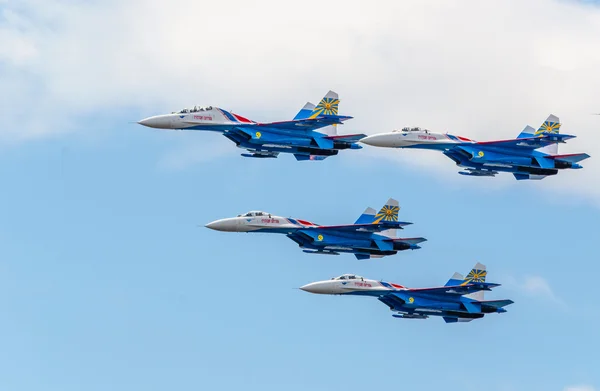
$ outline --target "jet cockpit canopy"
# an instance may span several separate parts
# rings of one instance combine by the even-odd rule
[[[352,274],[344,274],[340,276],[335,278],[332,278],[332,280],[363,280],[363,277]]]
[[[212,110],[213,108],[212,106],[208,106],[204,107],[200,106],[194,106],[194,107],[189,109],[187,108],[182,109],[181,111],[177,112],[177,114],[182,114],[199,112],[208,111]]]
[[[395,130],[392,132],[401,132],[405,133],[410,132],[422,132],[426,133],[430,132],[426,129],[418,127],[405,127],[400,130]]]
[[[253,217],[268,216],[270,219],[271,215],[271,214],[266,212],[260,211],[250,211],[246,213],[238,215],[237,217]]]

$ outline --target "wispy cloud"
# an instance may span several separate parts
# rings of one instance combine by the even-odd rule
[[[547,280],[540,276],[527,276],[522,285],[524,291],[533,295],[544,297],[549,299],[556,300],[556,297],[551,287]]]
[[[596,390],[595,387],[594,387],[590,385],[576,385],[574,386],[568,386],[563,389],[563,391],[594,391]]]
[[[506,277],[505,284],[507,287],[526,295],[564,306],[565,302],[559,297],[555,293],[548,280],[541,276],[535,275],[530,275],[519,278],[511,277]]]
[[[580,136],[564,147],[565,152],[583,151],[600,156],[600,117],[589,115],[600,109],[596,103],[600,61],[600,8],[568,1],[536,0],[525,6],[521,0],[510,0],[488,4],[477,0],[416,2],[390,0],[370,9],[360,0],[304,1],[304,6],[283,17],[277,0],[224,0],[218,3],[222,12],[206,17],[207,1],[175,0],[145,0],[89,2],[23,0],[6,4],[0,11],[0,91],[0,116],[4,119],[0,139],[23,140],[78,129],[86,116],[99,115],[111,109],[129,107],[149,115],[196,104],[219,105],[260,120],[279,120],[292,117],[306,100],[316,100],[330,88],[338,91],[342,99],[340,113],[356,116],[339,131],[377,133],[412,124],[482,140],[513,137],[528,123],[536,127],[552,112],[562,118],[564,131]],[[585,168],[536,183],[535,187],[552,190],[573,198],[587,197],[600,204],[600,185],[593,175],[600,170],[600,159],[585,160]],[[454,167],[439,154],[423,152],[397,155],[403,165],[445,177]],[[296,42],[321,42],[332,33],[336,36],[335,51],[327,44],[312,45],[310,59],[297,47]],[[542,30],[530,20],[561,20],[550,30]],[[156,24],[175,9],[180,10],[176,24]],[[169,166],[191,163],[198,155],[191,153],[187,159],[166,159]],[[497,18],[480,18],[481,13],[493,13]],[[331,15],[336,15],[337,24],[331,27]],[[192,40],[199,46],[190,49]],[[112,20],[109,29],[104,20]]]

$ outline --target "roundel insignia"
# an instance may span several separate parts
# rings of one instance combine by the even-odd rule
[[[408,300],[408,301],[410,304],[414,303],[414,298],[413,297],[409,297]]]
[[[261,138],[262,135],[261,132],[256,132],[255,135],[257,139]]]
[[[318,235],[317,238],[318,241],[322,241],[323,239],[323,235]]]
[[[478,153],[478,157],[480,157],[480,158],[484,156],[484,152],[483,151],[479,151]]]

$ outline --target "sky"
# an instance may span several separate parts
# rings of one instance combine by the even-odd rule
[[[296,4],[272,1],[110,1],[0,0],[0,181],[0,389],[15,391],[52,390],[280,390],[397,387],[414,390],[458,390],[529,391],[533,390],[600,391],[599,293],[596,288],[600,208],[600,115],[600,22],[600,9],[595,2],[562,0],[500,1],[306,1]],[[453,162],[435,152],[386,150],[368,147],[319,162],[298,162],[290,155],[272,159],[244,159],[232,143],[216,133],[159,131],[135,124],[138,119],[195,105],[216,105],[259,121],[290,119],[308,100],[316,103],[330,88],[341,95],[340,114],[354,116],[339,132],[373,134],[407,126],[419,126],[481,140],[513,138],[528,124],[537,127],[551,113],[561,118],[562,132],[579,136],[560,148],[561,153],[589,152],[583,169],[567,171],[540,181],[515,181],[510,174],[489,178],[462,177]],[[304,253],[283,235],[218,233],[204,228],[207,222],[256,209],[324,224],[350,224],[369,206],[379,209],[390,196],[400,200],[400,220],[414,222],[401,234],[428,238],[420,250],[362,262],[349,255],[321,257]],[[506,313],[463,324],[445,324],[442,319],[404,320],[393,318],[388,308],[372,298],[310,295],[297,287],[348,272],[418,288],[444,284],[455,271],[466,274],[477,261],[488,265],[488,281],[503,284],[486,297],[515,300]]]

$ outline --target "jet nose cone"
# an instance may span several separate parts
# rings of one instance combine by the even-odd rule
[[[359,140],[361,143],[373,146],[382,147],[383,147],[387,146],[388,142],[388,135],[384,134],[380,134],[382,135],[376,135],[368,136]]]
[[[331,293],[327,286],[327,285],[322,282],[314,282],[303,286],[298,289],[300,289],[307,292],[317,294],[326,294]]]
[[[220,231],[230,232],[236,230],[236,226],[235,222],[231,219],[220,219],[222,220],[217,220],[209,223],[205,225],[205,227],[213,230]]]
[[[307,284],[303,286],[298,289],[305,291],[306,292],[311,292],[310,285],[312,284]]]
[[[138,120],[138,124],[149,127],[154,128],[161,128],[159,129],[171,128],[171,120],[170,116],[166,115],[160,115],[146,118],[139,121]]]

